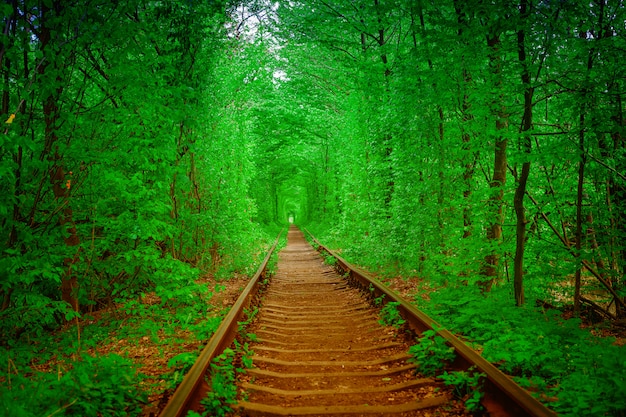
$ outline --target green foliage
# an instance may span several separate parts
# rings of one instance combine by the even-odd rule
[[[476,372],[471,368],[467,371],[454,371],[449,373],[445,371],[442,375],[438,376],[446,385],[454,387],[454,392],[455,396],[463,400],[467,410],[473,413],[481,411],[483,408],[481,404],[481,401],[484,395],[483,387],[485,374]]]
[[[280,161],[287,172],[300,172],[279,181],[291,185],[276,196],[300,207],[299,221],[326,244],[342,250],[342,258],[384,275],[398,274],[477,285],[487,272],[499,282],[512,278],[516,238],[514,200],[524,164],[532,161],[523,201],[526,226],[524,269],[527,290],[542,289],[542,300],[561,292],[571,304],[574,289],[564,284],[580,265],[569,250],[577,239],[583,246],[583,258],[621,290],[626,261],[623,242],[626,234],[623,125],[619,123],[623,98],[621,83],[626,73],[614,52],[624,47],[624,29],[603,31],[603,22],[624,19],[626,8],[614,14],[608,6],[530,3],[528,14],[506,2],[484,3],[472,0],[458,6],[420,3],[419,7],[390,7],[376,3],[354,9],[348,1],[296,3],[279,10],[284,46],[281,52],[289,79],[277,89],[284,101],[303,97],[298,106],[276,105],[289,123],[274,125],[266,132],[281,135],[270,145],[306,164]],[[585,162],[582,203],[575,202],[580,162]],[[493,155],[500,148],[505,152],[508,169],[495,169]],[[580,228],[585,236],[575,237],[577,207],[584,212]],[[551,81],[568,76],[574,85],[565,90]],[[318,65],[318,52],[331,57],[333,68]],[[385,43],[358,44],[359,37],[385,39]],[[498,259],[496,270],[485,268],[491,257]],[[545,52],[528,60],[521,57],[537,50]],[[533,121],[529,131],[521,127],[529,115]],[[502,137],[508,138],[508,147],[495,146]],[[521,106],[529,92],[530,108]],[[501,225],[502,237],[490,233]],[[489,17],[477,20],[475,10]],[[385,30],[402,26],[405,30]]]
[[[430,330],[422,333],[417,344],[411,346],[408,352],[412,357],[407,361],[414,363],[418,366],[418,371],[422,374],[428,376],[436,375],[439,371],[443,370],[448,363],[454,360],[455,356],[454,348],[448,345],[443,337],[439,336],[435,330]]]
[[[199,315],[201,316],[194,316],[194,323],[186,325],[183,321],[182,328],[187,328],[193,332],[195,336],[198,340],[208,341],[212,336],[218,328],[222,321],[222,317],[212,317],[208,318],[205,316]]]
[[[72,315],[62,301],[58,285],[71,274],[78,279],[74,295],[83,313],[122,303],[128,315],[137,316],[146,313],[134,300],[142,293],[155,291],[165,306],[178,308],[203,294],[201,288],[189,290],[200,273],[213,272],[220,278],[250,272],[258,263],[257,257],[268,240],[267,224],[252,223],[257,209],[248,187],[255,179],[253,134],[246,116],[241,118],[245,93],[236,94],[248,72],[257,68],[248,57],[233,62],[227,54],[240,46],[224,33],[224,3],[162,5],[137,2],[99,6],[85,4],[80,13],[55,0],[55,7],[41,8],[39,3],[27,0],[18,8],[8,9],[7,21],[14,30],[10,42],[5,45],[0,71],[7,82],[1,117],[10,120],[0,141],[0,172],[3,180],[0,190],[7,198],[0,203],[1,234],[0,269],[7,275],[0,286],[2,339],[36,336],[61,324]],[[36,15],[48,23],[33,37],[29,15]],[[25,96],[31,97],[31,106],[23,106]],[[59,173],[59,178],[51,179],[51,173]],[[234,97],[239,105],[229,106]]]
[[[374,306],[379,307],[383,305],[386,296],[384,293],[377,297],[374,297],[375,291],[375,289],[372,283],[370,283],[368,289],[369,293],[370,291],[370,296],[374,305]]]
[[[524,163],[533,161],[523,201],[527,220],[525,276],[527,296],[569,303],[574,293],[568,281],[585,259],[621,294],[625,291],[626,191],[623,113],[625,69],[619,51],[626,49],[624,28],[626,8],[579,2],[531,2],[531,12],[503,1],[393,3],[371,2],[357,8],[350,2],[290,2],[265,10],[253,27],[243,11],[219,2],[84,2],[70,8],[61,1],[23,0],[17,8],[5,3],[0,12],[11,34],[3,40],[0,73],[4,83],[0,119],[5,130],[0,137],[0,272],[0,344],[15,350],[21,342],[43,338],[71,318],[121,305],[117,334],[133,333],[124,326],[146,320],[140,327],[154,340],[158,335],[157,315],[208,338],[215,324],[199,327],[194,300],[208,301],[209,291],[194,282],[207,271],[219,279],[253,272],[269,240],[291,215],[351,261],[387,276],[397,274],[426,277],[433,286],[453,289],[448,306],[434,303],[431,309],[484,347],[485,353],[511,374],[565,386],[577,369],[624,368],[603,358],[587,363],[582,352],[597,344],[565,324],[568,335],[544,324],[554,319],[528,310],[514,311],[499,297],[498,308],[474,300],[473,287],[485,279],[487,257],[498,259],[494,280],[506,283],[516,248],[513,201]],[[506,136],[507,169],[497,170],[492,161],[497,142]],[[78,280],[73,292],[62,296],[60,286],[70,278]],[[146,306],[138,299],[149,292],[159,298],[158,306]],[[94,345],[104,335],[88,329],[94,337],[82,337],[83,346]],[[520,337],[522,313],[534,318]],[[79,303],[79,312],[70,311],[63,297]],[[502,224],[502,238],[484,234]],[[572,257],[571,242],[582,243],[581,253]],[[524,62],[522,52],[542,51]],[[496,185],[495,172],[510,177]],[[521,106],[531,91],[531,109]],[[579,408],[564,398],[564,410]],[[581,183],[581,202],[575,199],[577,184]],[[531,119],[531,130],[518,128]]]
[[[238,328],[240,332],[246,329],[244,328],[251,323],[252,323],[258,314],[259,310],[259,308],[255,306],[251,309],[247,308],[244,308],[244,312],[245,320],[243,321],[238,322]]]
[[[207,341],[221,323],[221,316],[207,317],[207,303],[198,301],[190,304],[177,303],[178,308],[168,308],[160,304],[159,299],[153,293],[150,298],[141,297],[138,302],[122,305],[119,310],[101,316],[98,322],[89,325],[87,317],[80,322],[80,336],[76,332],[74,325],[65,331],[52,335],[44,334],[25,343],[20,340],[8,340],[9,350],[0,350],[0,362],[8,365],[0,375],[0,397],[10,402],[11,409],[23,410],[10,415],[47,415],[56,410],[45,408],[54,405],[68,415],[92,415],[81,396],[106,404],[117,402],[118,409],[127,411],[129,416],[138,414],[150,386],[140,384],[141,378],[131,366],[132,362],[114,355],[94,358],[83,354],[79,363],[69,359],[90,348],[97,348],[119,340],[138,345],[147,337],[153,345],[170,345],[180,343],[172,337],[183,329],[188,338],[190,332],[196,340]],[[198,351],[180,353],[168,362],[169,372],[163,374],[166,388],[175,389],[197,357]],[[124,378],[130,378],[135,390],[129,393],[136,402],[130,403],[130,399],[117,392],[112,392],[107,380],[119,390],[129,390]],[[60,363],[50,372],[42,372],[49,360]],[[83,379],[91,378],[91,384],[86,384],[79,393],[73,386],[83,386]],[[135,311],[126,311],[131,304]],[[39,394],[32,398],[33,391]],[[0,400],[0,404],[5,408],[5,404]],[[4,411],[0,411],[0,415],[5,415]]]
[[[236,372],[245,373],[245,369],[252,368],[252,356],[254,352],[249,349],[248,343],[241,344],[235,339],[235,350],[228,348],[212,361],[209,385],[210,389],[205,398],[201,400],[201,404],[204,408],[202,416],[207,417],[222,417],[233,411],[231,405],[235,403],[237,399],[237,387],[235,382]],[[238,367],[236,363],[237,357],[242,367]]]
[[[278,254],[282,248],[286,246],[286,241],[283,236],[276,246],[275,250],[271,256],[267,264],[265,274],[266,280],[270,278],[275,275],[278,267]]]
[[[333,256],[329,254],[325,253],[322,254],[322,255],[324,259],[324,263],[327,265],[331,266],[335,266],[337,263],[337,259]]]
[[[399,302],[389,302],[380,310],[380,318],[379,323],[385,325],[392,326],[398,329],[406,322],[402,317],[398,309]]]
[[[478,291],[464,291],[462,296],[453,288],[444,288],[432,293],[431,302],[423,306],[427,313],[450,329],[460,331],[475,344],[482,347],[484,358],[498,365],[504,372],[516,377],[516,381],[538,393],[540,400],[555,396],[557,403],[547,403],[562,415],[572,416],[581,415],[597,416],[610,415],[624,409],[626,364],[623,360],[623,348],[613,344],[614,339],[594,337],[588,329],[581,329],[581,321],[577,319],[563,320],[559,310],[541,310],[528,306],[521,308],[513,306],[508,300],[509,291],[497,286],[487,298]],[[608,400],[598,401],[599,396]]]
[[[231,405],[236,402],[237,391],[235,383],[235,367],[233,363],[235,352],[231,349],[227,349],[221,354],[215,358],[211,364],[211,371],[209,384],[210,389],[205,398],[201,400],[201,405],[205,408],[202,415],[206,417],[210,416],[221,417],[232,411]]]
[[[167,385],[168,389],[175,389],[182,381],[187,373],[191,368],[195,362],[198,356],[198,352],[184,352],[173,357],[169,360],[167,364],[168,368],[172,369],[171,375],[167,380]]]
[[[26,289],[27,290],[15,290],[12,295],[14,303],[14,307],[0,312],[0,333],[4,336],[2,341],[0,341],[0,345],[9,341],[22,335],[27,335],[31,337],[37,337],[42,335],[47,331],[56,328],[59,322],[63,320],[71,320],[76,315],[67,303],[50,298],[46,296]]]
[[[248,309],[244,309],[244,313],[246,320],[238,322],[238,332],[240,337],[244,340],[249,340],[254,341],[256,335],[246,332],[246,330],[249,325],[255,318],[259,311],[258,307],[254,307],[252,310]]]
[[[55,374],[41,374],[38,379],[30,379],[20,375],[11,375],[10,384],[0,387],[0,411],[3,415],[21,417],[37,415],[49,415],[62,412],[65,416],[98,416],[102,415],[119,416],[132,416],[140,414],[142,404],[148,400],[139,387],[139,379],[131,361],[116,355],[109,355],[98,357],[83,355],[80,359],[72,363],[71,368],[64,372],[60,370],[59,377]]]
[[[242,368],[237,371],[244,371],[245,369],[249,369],[253,367],[253,362],[252,357],[255,351],[250,350],[249,345],[246,341],[241,345],[236,339],[234,342],[236,352],[239,357],[241,364]]]
[[[375,297],[373,301],[373,302],[376,307],[380,307],[383,303],[384,302],[385,294],[381,294],[379,297]],[[373,287],[372,286],[369,290],[373,292]]]
[[[623,354],[623,348],[596,341],[588,347],[579,352],[570,352],[571,348],[566,345],[565,360],[571,361],[571,371],[567,375],[563,375],[559,385],[554,387],[551,391],[558,399],[554,407],[559,415],[570,416],[588,415],[593,416],[624,416],[626,408],[626,379],[625,375],[626,367],[626,361]],[[602,397],[602,401],[597,400]]]

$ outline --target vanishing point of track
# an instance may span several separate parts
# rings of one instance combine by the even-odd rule
[[[439,380],[420,377],[407,352],[416,335],[439,325],[382,285],[321,246],[339,261],[336,269],[325,264],[321,255],[306,241],[302,232],[293,226],[289,230],[287,247],[280,252],[276,274],[266,281],[264,273],[270,254],[257,273],[161,413],[162,417],[185,416],[188,410],[201,410],[199,402],[209,389],[205,381],[210,362],[232,343],[239,333],[238,324],[243,318],[243,311],[254,304],[258,311],[245,333],[254,335],[253,342],[249,342],[253,366],[238,376],[239,403],[233,405],[233,416],[427,416],[434,415],[449,416],[464,415],[458,403]],[[555,415],[449,332],[439,329],[439,333],[455,349],[457,358],[451,367],[461,370],[473,367],[486,374],[484,405],[491,416],[551,416]],[[379,323],[378,309],[373,307],[371,301],[374,297],[385,302],[395,301],[413,336]]]

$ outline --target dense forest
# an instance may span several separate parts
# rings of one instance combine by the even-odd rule
[[[218,323],[222,308],[211,303],[229,279],[250,275],[285,223],[294,222],[384,280],[418,288],[409,294],[419,306],[484,349],[484,355],[533,389],[563,415],[623,415],[626,408],[623,349],[613,342],[614,328],[626,320],[626,117],[623,102],[626,98],[626,6],[622,0],[421,0],[193,1],[6,0],[1,3],[0,68],[1,83],[0,199],[0,412],[10,415],[97,415],[93,402],[106,403],[111,415],[138,415],[148,402],[173,389],[192,357],[178,341],[176,351],[162,351],[184,332],[198,346],[213,330],[196,326],[210,305]],[[134,369],[132,357],[96,351],[113,337],[130,339],[149,335],[166,364],[158,383]],[[89,392],[83,383],[97,374],[102,376]],[[87,325],[100,319],[98,331]]]

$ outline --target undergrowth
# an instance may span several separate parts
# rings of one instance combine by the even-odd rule
[[[173,357],[168,361],[167,365],[171,372],[166,380],[168,389],[173,390],[181,383],[184,377],[194,364],[199,354],[196,350],[192,352],[183,352]]]
[[[330,254],[325,252],[322,252],[321,255],[323,257],[325,265],[334,266],[338,263],[337,258],[336,258]]]
[[[141,407],[148,397],[139,387],[141,377],[137,373],[133,364],[129,359],[113,354],[95,357],[86,354],[70,364],[71,369],[58,370],[58,373],[17,374],[4,376],[7,380],[0,393],[0,413],[5,416],[20,417],[61,415],[86,417],[109,416],[135,416],[140,414]]]
[[[574,318],[565,320],[558,309],[545,310],[528,305],[518,307],[511,305],[509,291],[496,286],[488,296],[481,295],[477,288],[469,286],[461,288],[444,287],[430,293],[431,301],[425,302],[419,296],[420,307],[447,328],[461,334],[483,351],[482,355],[527,388],[561,416],[626,416],[626,358],[624,348],[614,344],[615,339],[610,337],[596,337],[587,329],[581,328],[581,320]]]
[[[212,361],[211,366],[211,378],[209,382],[210,389],[205,398],[201,400],[201,404],[204,408],[204,412],[200,415],[207,417],[222,417],[232,411],[231,405],[236,402],[237,392],[235,381],[235,373],[236,369],[233,363],[235,356],[235,352],[231,349],[224,349],[226,350]]]
[[[410,347],[408,352],[411,356],[408,362],[416,364],[419,372],[426,376],[434,376],[445,368],[447,364],[453,361],[455,357],[455,352],[453,347],[447,345],[446,340],[441,336],[439,336],[435,330],[429,330],[422,333],[421,337],[418,339],[418,343]]]
[[[448,386],[452,386],[454,395],[463,401],[467,410],[473,413],[479,412],[483,410],[481,402],[484,395],[483,387],[485,374],[477,372],[472,368],[467,371],[453,371],[449,373],[444,371],[443,375],[437,376]]]
[[[208,382],[210,389],[205,397],[200,402],[204,409],[201,414],[191,410],[186,417],[223,417],[233,411],[232,406],[237,400],[237,386],[235,382],[236,377],[236,373],[245,373],[245,369],[252,367],[252,357],[253,353],[249,348],[248,344],[241,344],[235,340],[234,344],[235,350],[228,348],[213,360],[211,364],[210,378]]]
[[[4,309],[0,315],[0,417],[61,416],[134,416],[146,411],[146,405],[156,408],[156,403],[147,404],[147,398],[155,398],[169,390],[174,390],[195,360],[203,343],[207,342],[218,327],[228,309],[220,303],[212,304],[213,296],[226,288],[223,284],[215,281],[236,274],[252,273],[270,246],[255,235],[253,245],[224,249],[232,255],[238,254],[239,264],[228,262],[229,256],[223,256],[209,286],[206,279],[200,279],[202,267],[181,261],[163,254],[155,247],[141,247],[143,251],[107,258],[107,264],[115,262],[115,271],[123,267],[126,274],[118,274],[101,268],[85,274],[84,279],[94,281],[80,286],[79,301],[84,310],[79,314],[68,309],[66,303],[15,289],[13,301],[25,307]],[[276,268],[277,254],[271,260],[269,274]],[[49,291],[58,296],[58,285]],[[283,236],[278,246],[285,245],[287,239]],[[251,359],[244,354],[243,359],[247,365]]]
[[[68,325],[65,330],[57,333],[41,333],[37,335],[24,335],[19,339],[4,340],[6,347],[0,351],[0,416],[21,417],[58,415],[75,416],[138,416],[147,400],[147,394],[153,390],[175,389],[197,356],[198,351],[184,352],[171,358],[162,374],[163,385],[143,383],[147,378],[137,368],[132,359],[124,357],[126,351],[142,344],[157,346],[160,352],[176,352],[191,344],[198,344],[209,339],[221,322],[221,316],[206,317],[213,291],[194,283],[186,288],[190,295],[181,297],[182,288],[160,289],[162,297],[154,297],[151,303],[143,297],[132,299],[119,299],[119,308],[103,314],[97,322],[93,318],[85,317],[79,322],[80,326]]]
[[[402,317],[398,309],[399,302],[389,302],[380,310],[380,318],[379,323],[383,325],[392,326],[398,329],[406,322]]]

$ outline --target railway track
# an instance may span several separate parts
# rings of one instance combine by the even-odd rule
[[[467,416],[462,405],[452,394],[452,390],[437,379],[422,376],[408,353],[410,346],[415,343],[415,335],[439,327],[434,321],[401,299],[397,295],[316,242],[320,250],[336,257],[337,263],[334,268],[324,263],[323,258],[305,239],[301,231],[292,226],[288,233],[288,246],[280,252],[277,273],[270,279],[265,281],[263,272],[269,255],[179,388],[163,411],[161,417],[186,416],[188,410],[202,411],[201,400],[209,390],[206,380],[211,361],[238,338],[237,347],[246,346],[236,363],[251,362],[253,366],[237,374],[238,401],[231,405],[233,416],[363,416],[380,415],[401,417],[406,416]],[[461,370],[474,369],[485,374],[483,405],[490,416],[551,416],[555,415],[445,329],[437,331],[455,351],[457,357],[450,365],[452,369]],[[395,303],[396,309],[406,322],[402,332],[391,326],[381,324],[379,309],[372,306],[372,300]],[[249,314],[243,327],[244,311]]]

